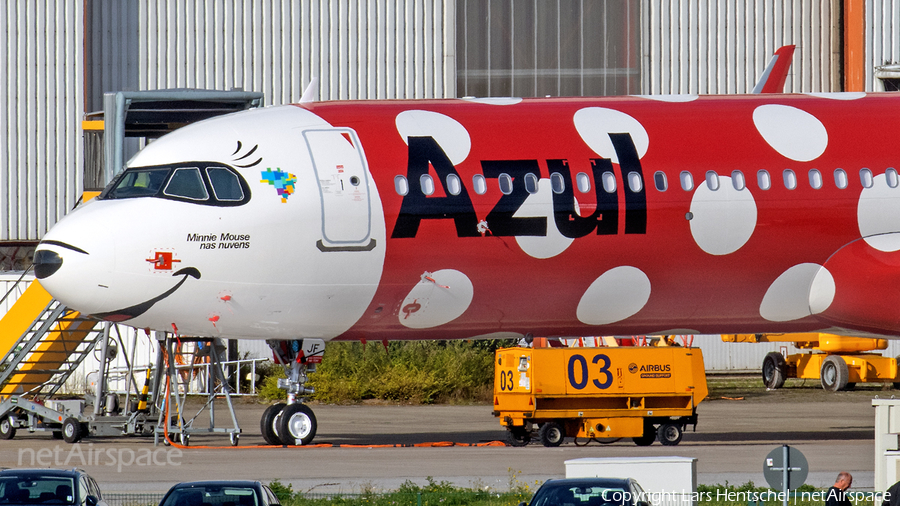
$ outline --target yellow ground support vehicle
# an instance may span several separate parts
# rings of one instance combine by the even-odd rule
[[[900,373],[897,359],[866,351],[886,350],[889,344],[883,339],[851,337],[820,333],[798,333],[794,334],[741,334],[721,335],[724,342],[779,342],[792,343],[798,348],[811,351],[784,356],[777,352],[769,352],[763,360],[762,371],[763,382],[768,389],[781,388],[787,378],[819,379],[825,390],[835,391],[851,389],[858,383],[894,383],[895,388],[900,386]]]
[[[686,425],[697,423],[696,407],[708,394],[702,354],[699,348],[667,347],[661,348],[639,347],[602,348],[509,348],[497,350],[495,355],[494,414],[507,429],[510,445],[525,446],[536,434],[544,446],[559,446],[566,437],[592,439],[608,443],[611,439],[631,437],[638,446],[650,445],[658,438],[663,445],[677,445],[681,440]]]

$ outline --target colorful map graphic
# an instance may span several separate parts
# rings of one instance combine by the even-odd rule
[[[278,167],[274,171],[270,167],[261,173],[263,179],[260,181],[274,186],[283,203],[287,203],[287,198],[294,193],[297,179],[295,175],[282,171]]]

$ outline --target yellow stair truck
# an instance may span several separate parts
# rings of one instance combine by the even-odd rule
[[[669,347],[612,347],[606,348],[509,348],[497,350],[495,355],[494,414],[508,430],[509,442],[515,446],[524,446],[537,434],[544,447],[558,446],[568,437],[609,442],[618,438],[631,437],[638,446],[648,446],[658,439],[664,445],[676,445],[681,441],[686,424],[696,426],[697,420],[696,406],[708,395],[702,354],[699,348]]]

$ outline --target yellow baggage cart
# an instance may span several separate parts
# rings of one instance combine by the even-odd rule
[[[611,347],[605,348],[509,348],[497,350],[495,355],[494,414],[507,429],[510,443],[515,446],[525,445],[537,436],[545,447],[559,446],[567,437],[605,442],[629,436],[638,446],[648,446],[658,439],[664,445],[677,445],[681,440],[686,426],[697,424],[696,406],[708,395],[702,354],[699,348],[669,347],[660,348],[638,347]]]

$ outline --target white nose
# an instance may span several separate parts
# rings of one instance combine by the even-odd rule
[[[67,306],[85,314],[91,314],[103,308],[109,293],[109,274],[113,268],[114,247],[111,234],[99,227],[92,226],[91,213],[74,212],[56,225],[47,233],[37,247],[34,256],[34,272],[43,287],[54,297]]]

